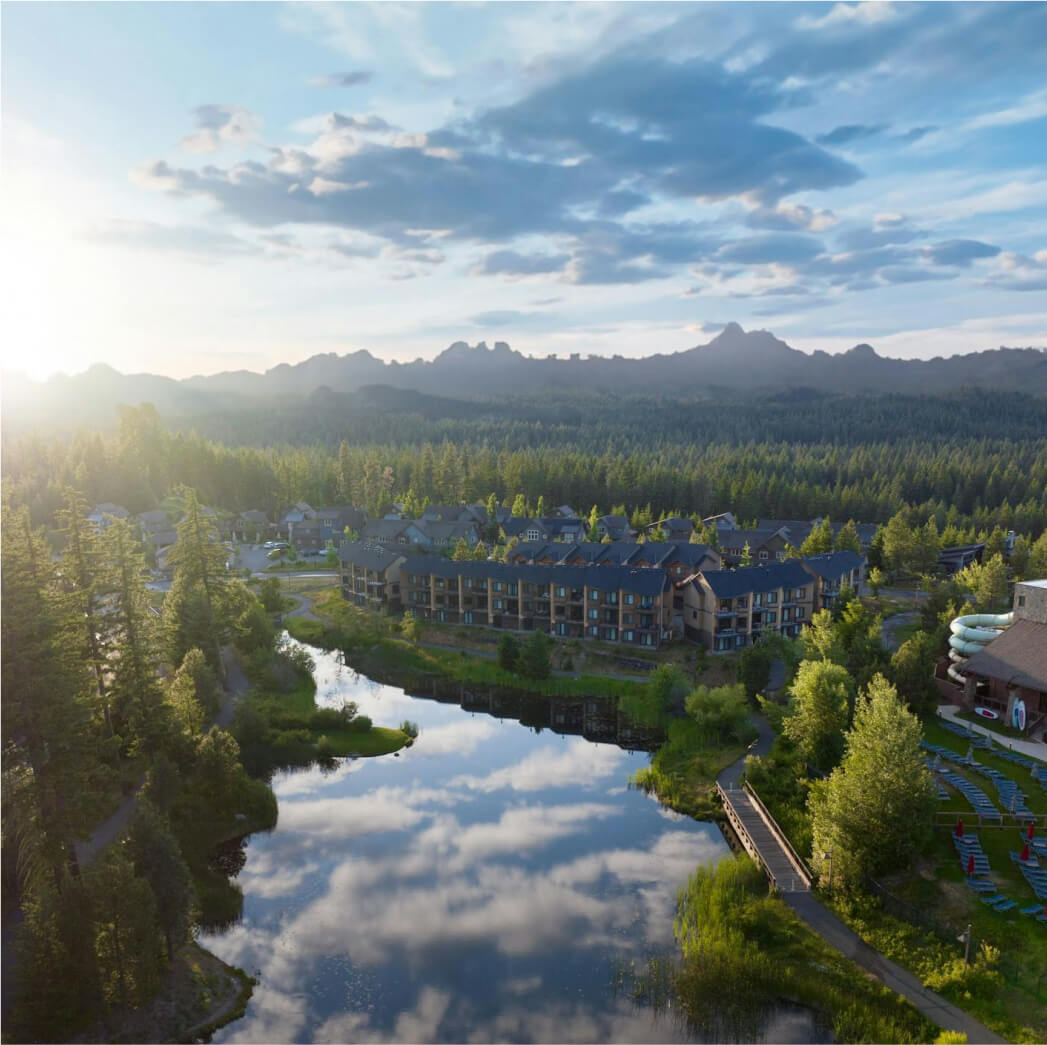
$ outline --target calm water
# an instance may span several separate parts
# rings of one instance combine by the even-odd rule
[[[272,781],[279,801],[279,824],[271,834],[251,837],[243,872],[244,912],[241,924],[200,941],[225,960],[245,968],[260,979],[245,1017],[220,1032],[215,1040],[232,1042],[365,1041],[692,1041],[670,1016],[659,1017],[614,992],[615,970],[653,955],[674,953],[672,922],[676,892],[698,864],[713,862],[728,850],[716,826],[682,818],[626,786],[628,774],[647,763],[647,755],[546,731],[406,694],[402,689],[375,684],[340,665],[338,656],[311,649],[316,662],[317,702],[325,706],[351,699],[379,725],[397,725],[406,717],[420,724],[421,736],[399,756],[340,761],[333,773],[312,769],[284,772]],[[766,1029],[767,1041],[811,1041],[818,1035],[805,1014],[781,1012]]]

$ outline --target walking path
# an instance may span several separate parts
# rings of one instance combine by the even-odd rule
[[[78,864],[83,867],[90,863],[111,843],[118,837],[131,818],[140,792],[145,782],[144,775],[136,784],[135,793],[122,801],[116,811],[94,829],[88,839],[75,845]],[[248,688],[249,684],[231,648],[226,646],[223,650],[223,662],[226,674],[226,697],[211,725],[227,728],[231,721],[237,701]]]
[[[1026,756],[1047,762],[1047,744],[1042,742],[1017,739],[1008,737],[1003,734],[966,719],[960,718],[958,713],[965,709],[950,705],[940,705],[937,710],[939,716],[964,728],[986,735],[996,744]]]
[[[882,633],[884,646],[890,652],[896,652],[900,646],[901,642],[897,632],[905,626],[918,620],[920,616],[919,611],[906,611],[885,618],[882,623]]]
[[[760,854],[760,859],[778,884],[783,899],[809,927],[834,948],[873,975],[889,988],[907,999],[926,1017],[942,1028],[964,1032],[971,1043],[1000,1043],[1005,1041],[974,1018],[923,985],[915,975],[888,959],[863,941],[819,901],[792,872],[792,863],[783,846],[760,814],[755,804],[747,793],[739,789],[745,761],[744,756],[719,774],[717,781],[737,818]],[[767,754],[774,742],[774,733],[762,717],[753,716],[759,735],[747,754]]]

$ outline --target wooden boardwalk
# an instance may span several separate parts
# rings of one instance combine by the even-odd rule
[[[792,847],[755,793],[746,784],[741,788],[726,788],[718,783],[717,788],[730,824],[749,855],[764,869],[775,888],[782,893],[809,892],[811,884],[811,875],[805,864]]]

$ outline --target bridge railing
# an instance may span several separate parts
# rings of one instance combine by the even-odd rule
[[[751,798],[759,814],[772,834],[779,843],[799,876],[810,889],[814,876],[806,862],[801,858],[755,791],[747,781],[743,785],[743,789]]]

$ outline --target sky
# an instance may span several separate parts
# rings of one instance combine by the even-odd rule
[[[941,4],[181,3],[8,3],[3,5],[0,134],[3,210],[2,363],[38,378],[99,364],[178,377],[296,362],[316,353],[367,350],[385,359],[432,358],[454,341],[503,340],[527,354],[644,354],[682,350],[709,340],[728,321],[772,331],[798,349],[840,351],[866,341],[883,354],[911,359],[1047,341],[1047,4]]]

